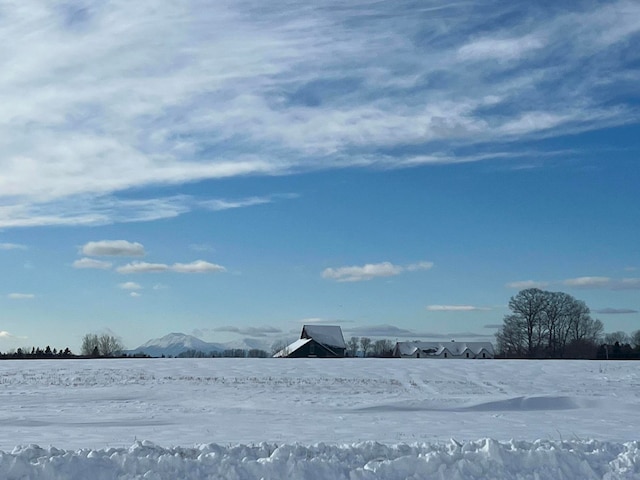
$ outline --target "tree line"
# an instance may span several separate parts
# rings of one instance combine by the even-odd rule
[[[628,335],[624,332],[616,332],[605,335],[603,323],[599,320],[591,317],[590,311],[585,303],[564,292],[552,292],[535,288],[523,289],[510,299],[509,304],[510,313],[504,317],[502,326],[496,334],[497,354],[503,358],[609,358],[640,358],[640,330]]]
[[[121,341],[117,336],[108,334],[85,334],[82,339],[80,354],[74,354],[69,347],[58,349],[47,346],[45,348],[35,347],[23,347],[4,353],[0,353],[0,359],[56,359],[79,358],[103,358],[126,357],[131,356],[124,353],[124,347]],[[132,357],[144,357],[147,355],[141,354],[136,354]]]

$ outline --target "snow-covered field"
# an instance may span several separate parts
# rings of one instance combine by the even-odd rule
[[[0,479],[53,479],[178,478],[272,479],[279,478],[338,479],[509,479],[640,479],[640,363],[580,361],[491,361],[360,359],[139,359],[0,362]]]

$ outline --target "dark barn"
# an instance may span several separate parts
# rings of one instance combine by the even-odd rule
[[[346,347],[340,326],[312,325],[305,325],[303,327],[300,339],[289,345],[274,355],[274,357],[301,358],[341,358],[345,356],[346,351]]]

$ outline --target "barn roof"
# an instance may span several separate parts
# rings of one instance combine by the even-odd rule
[[[273,357],[286,357],[295,351],[311,341],[311,339],[299,339],[297,340],[273,355]]]
[[[318,325],[304,325],[302,331],[301,338],[307,337],[308,338],[312,338],[317,342],[326,346],[346,349],[346,346],[340,326]]]
[[[402,355],[409,356],[415,354],[417,350],[424,351],[433,350],[432,355],[440,355],[445,349],[453,355],[463,355],[467,350],[476,355],[481,353],[483,349],[490,354],[494,355],[493,345],[489,342],[434,342],[413,341],[409,342],[398,342],[396,346],[398,352]]]

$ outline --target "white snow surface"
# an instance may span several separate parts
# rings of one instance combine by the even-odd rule
[[[0,361],[0,479],[272,479],[281,478],[330,479],[640,479],[640,362],[379,359],[215,359],[151,359]]]

